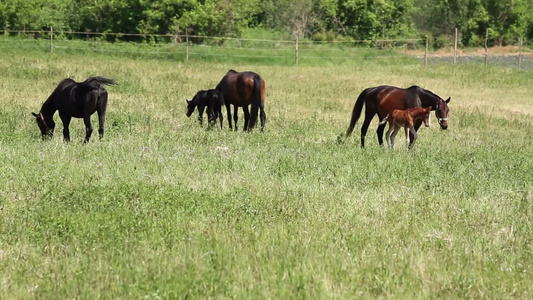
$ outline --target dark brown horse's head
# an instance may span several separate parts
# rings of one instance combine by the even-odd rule
[[[442,130],[443,128],[444,130],[448,128],[448,118],[449,108],[447,104],[450,102],[451,98],[449,97],[447,100],[443,100],[439,98],[437,101],[435,109],[437,119]]]
[[[32,114],[36,119],[37,124],[41,132],[43,138],[48,137],[52,137],[53,135],[54,127],[55,124],[53,120],[49,120],[48,123],[50,123],[50,127],[47,123],[43,114],[41,113],[37,114],[32,112]]]

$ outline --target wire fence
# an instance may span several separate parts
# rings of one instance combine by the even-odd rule
[[[353,40],[330,41],[253,39],[245,38],[171,34],[164,35],[150,34],[140,34],[62,31],[54,31],[51,27],[50,30],[0,30],[0,51],[28,51],[55,52],[77,54],[100,54],[108,56],[121,56],[151,59],[166,59],[183,62],[196,61],[238,63],[260,63],[280,65],[343,65],[360,64],[369,61],[378,61],[384,63],[415,63],[432,64],[436,63],[451,64],[471,63],[529,69],[533,69],[533,55],[527,42],[522,37],[510,42],[517,46],[507,47],[487,47],[486,45],[495,43],[495,40],[485,39],[485,48],[461,48],[458,44],[456,32],[453,38],[442,44],[440,50],[433,50],[428,37],[417,39]]]

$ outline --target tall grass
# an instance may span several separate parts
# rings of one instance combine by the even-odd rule
[[[464,65],[427,67],[412,63],[367,63],[342,67],[312,66],[294,67],[222,63],[182,63],[169,60],[152,60],[59,53],[17,54],[5,51],[0,60],[0,184],[0,294],[6,298],[418,298],[530,298],[533,292],[532,219],[533,149],[531,145],[533,102],[529,84],[532,72]],[[422,128],[414,150],[407,152],[400,140],[395,151],[378,147],[373,129],[367,135],[367,148],[360,149],[358,132],[341,144],[336,137],[346,130],[355,99],[363,88],[385,83],[403,86],[418,84],[446,98],[451,95],[450,129]],[[195,117],[185,118],[185,103],[197,90],[214,87],[229,68],[257,71],[267,82],[267,132],[240,133],[218,128],[208,131],[198,125]],[[62,142],[60,121],[53,139],[42,141],[30,112],[36,111],[62,78],[71,77],[79,81],[98,74],[113,78],[120,84],[111,88],[105,140],[82,144],[84,129],[81,119],[70,123],[72,143]]]

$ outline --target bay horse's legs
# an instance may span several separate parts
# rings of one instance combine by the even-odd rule
[[[382,124],[384,125],[378,125],[377,132],[378,142],[381,147],[383,144],[383,134],[386,124]]]
[[[247,105],[245,105],[243,106],[244,118],[244,125],[243,130],[246,131],[248,130],[248,127],[250,119],[250,114],[249,109]]]
[[[226,103],[225,101],[226,111],[227,109],[228,122],[230,130],[231,132],[232,128],[231,113],[231,111],[230,104],[228,100]]]
[[[89,142],[91,136],[93,131],[93,129],[90,118],[90,115],[86,115],[85,117],[84,115],[84,122],[86,129],[86,136],[84,142],[85,143]]]
[[[394,148],[395,142],[395,138],[400,129],[400,127],[399,126],[395,124],[394,127],[393,133],[391,135],[391,148]]]
[[[405,126],[407,127],[404,127],[406,136],[406,144],[409,151],[410,148],[410,127]]]
[[[422,124],[424,122],[421,120],[416,120],[414,124],[414,128],[411,130],[410,135],[411,141],[411,145],[410,147],[412,148],[414,143],[414,139],[413,138],[416,133],[417,135],[418,130]]]
[[[260,107],[260,112],[261,128],[261,132],[265,131],[264,130],[264,126],[266,121],[266,114],[264,110],[264,104],[262,103]]]
[[[235,131],[237,131],[237,127],[238,115],[238,107],[234,105],[234,117],[233,115],[234,119]]]
[[[71,116],[64,115],[60,114],[60,117],[62,121],[63,125],[63,133],[65,143],[70,141],[70,137],[69,126],[71,120]]]
[[[361,128],[361,148],[364,148],[365,141],[365,137],[367,133],[368,129],[369,126],[375,113],[367,108],[365,111],[365,119]]]
[[[416,140],[418,136],[418,134],[414,127],[415,126],[411,126],[410,128],[410,132],[411,132],[413,136],[410,144],[409,142],[409,138],[408,141],[408,149],[411,149],[413,147]],[[409,130],[408,128],[407,130]]]
[[[393,130],[394,125],[391,123],[390,125],[389,123],[389,127],[388,131],[385,134],[385,136],[387,144],[388,147],[391,148],[391,137]]]

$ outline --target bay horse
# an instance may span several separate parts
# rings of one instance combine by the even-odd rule
[[[266,115],[264,110],[265,96],[265,81],[256,73],[248,71],[246,72],[238,72],[231,69],[227,73],[217,85],[215,90],[222,92],[225,102],[230,130],[232,129],[230,104],[234,105],[234,114],[235,130],[237,130],[238,111],[238,107],[242,107],[245,119],[243,129],[250,131],[254,128],[257,120],[258,112],[260,110],[261,131],[263,132],[266,119]],[[248,107],[251,104],[251,115]]]
[[[448,115],[449,111],[448,104],[451,98],[444,100],[439,96],[428,90],[415,85],[405,89],[393,86],[385,85],[367,88],[361,92],[357,99],[353,109],[350,124],[345,135],[346,138],[350,136],[361,114],[363,106],[366,104],[365,117],[361,130],[361,147],[364,148],[365,142],[365,137],[369,126],[375,114],[381,119],[396,109],[403,109],[419,107],[430,108],[435,111],[436,116],[440,126],[444,130],[448,128]],[[383,133],[385,124],[378,126],[377,133],[379,145],[383,145]],[[414,125],[415,133],[421,125],[421,121],[417,120]],[[409,135],[413,136],[412,131]]]
[[[395,137],[400,128],[403,127],[405,130],[407,144],[408,150],[412,148],[418,136],[418,134],[414,127],[415,121],[419,120],[423,120],[425,126],[428,127],[430,126],[430,119],[431,107],[425,108],[418,107],[404,110],[394,110],[385,117],[378,125],[383,125],[388,122],[389,124],[389,128],[385,135],[388,147],[394,148],[394,143]],[[410,141],[410,132],[412,132],[413,136],[411,143]]]
[[[198,91],[195,95],[192,100],[187,100],[187,109],[186,116],[190,117],[194,111],[197,106],[199,115],[198,119],[202,125],[203,121],[203,117],[204,109],[207,108],[206,113],[208,117],[208,126],[211,127],[216,124],[216,119],[219,117],[221,129],[223,125],[222,105],[224,105],[224,99],[223,94],[215,89],[210,89],[208,90],[204,90]]]
[[[52,137],[55,127],[55,123],[52,116],[58,111],[63,124],[63,136],[65,141],[70,141],[69,125],[72,117],[77,118],[83,118],[86,130],[85,143],[90,139],[93,129],[90,118],[94,112],[98,112],[99,126],[98,132],[101,140],[104,134],[104,127],[106,111],[108,99],[108,94],[103,85],[115,85],[116,81],[100,76],[90,77],[83,82],[79,83],[70,78],[63,79],[48,98],[43,104],[39,113],[32,113],[35,118],[43,138],[48,137]]]

